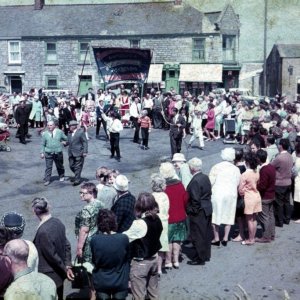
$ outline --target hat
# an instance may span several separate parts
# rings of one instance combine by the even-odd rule
[[[113,185],[116,190],[119,191],[123,192],[128,191],[128,182],[129,184],[127,177],[124,175],[118,175],[115,180],[115,181],[114,185]]]
[[[23,216],[22,215],[15,212],[9,212],[5,214],[4,214],[1,220],[1,226],[3,226],[7,228],[8,230],[13,232],[17,234],[19,234],[23,233],[25,226],[25,220]]]
[[[186,162],[186,160],[184,154],[180,153],[175,153],[173,156],[172,162],[177,162],[175,161],[180,162]]]
[[[258,106],[259,105],[259,101],[258,100],[254,100],[254,105]]]
[[[74,120],[73,120],[69,122],[69,126],[77,126],[78,124],[78,122]]]
[[[24,102],[25,101],[25,97],[23,96],[21,97],[20,98],[19,103]]]

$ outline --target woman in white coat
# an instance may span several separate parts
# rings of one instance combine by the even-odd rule
[[[212,195],[211,199],[213,208],[212,221],[214,236],[214,238],[211,245],[220,246],[219,227],[221,224],[225,224],[224,236],[222,242],[222,246],[227,246],[229,232],[231,227],[234,223],[235,218],[237,195],[237,191],[240,179],[240,170],[233,164],[235,157],[235,150],[232,148],[225,148],[221,153],[221,158],[224,160],[212,167],[209,176],[212,186]]]

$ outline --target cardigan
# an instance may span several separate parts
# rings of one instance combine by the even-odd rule
[[[276,170],[276,181],[275,185],[278,186],[290,186],[291,184],[293,161],[291,154],[290,154],[286,151],[282,151],[281,154],[280,152],[270,164],[274,166]]]
[[[62,141],[66,141],[68,140],[67,136],[63,133],[63,131],[57,128],[55,128],[53,132],[53,138],[51,132],[49,131],[44,132],[42,136],[42,140],[41,153],[57,153],[62,152],[63,147],[61,143]]]
[[[260,178],[257,185],[257,188],[260,193],[262,199],[264,200],[268,200],[275,199],[275,192],[276,172],[275,167],[270,164],[266,164],[261,167],[260,172]]]

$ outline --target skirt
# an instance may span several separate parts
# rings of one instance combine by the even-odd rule
[[[169,223],[168,230],[168,237],[169,243],[176,242],[181,242],[185,240],[187,236],[187,232],[186,223],[185,221],[181,221],[181,222],[170,224]]]

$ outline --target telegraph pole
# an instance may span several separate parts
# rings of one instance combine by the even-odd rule
[[[264,60],[263,77],[263,95],[266,96],[267,92],[267,73],[266,75],[267,69],[267,32],[267,20],[268,0],[264,0],[265,4],[264,11]]]

